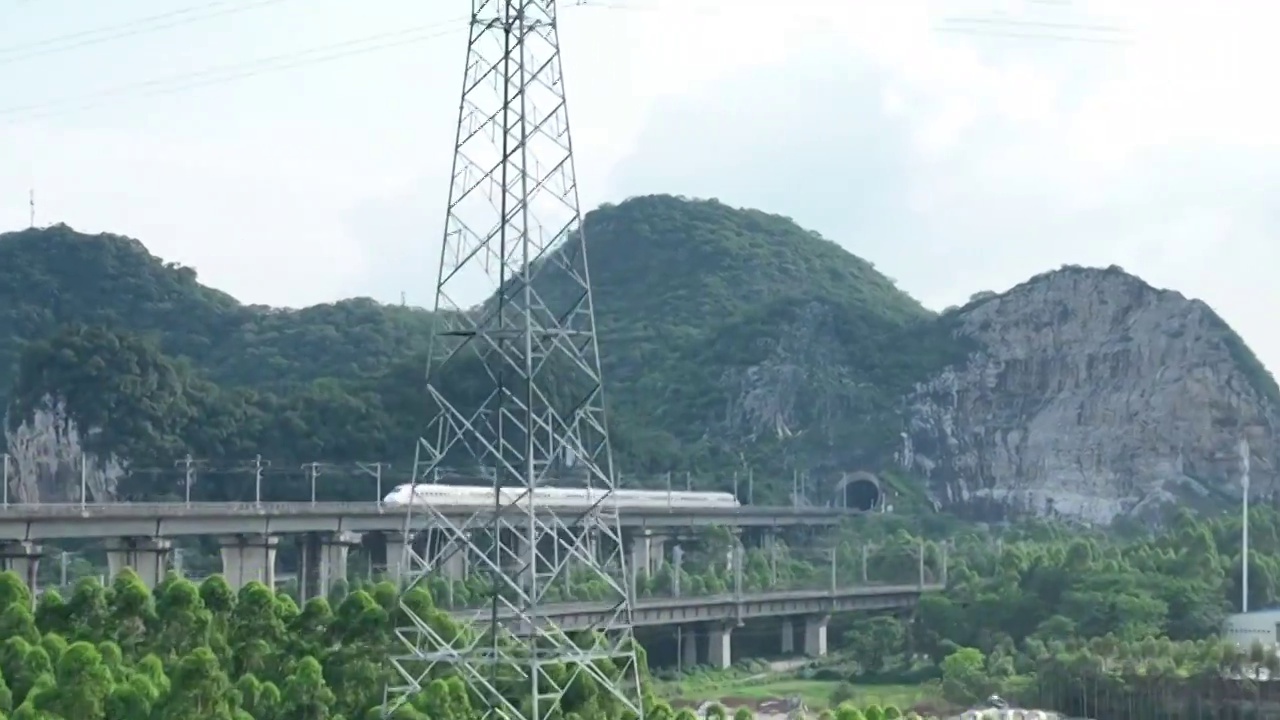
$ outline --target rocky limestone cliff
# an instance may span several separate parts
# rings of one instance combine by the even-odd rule
[[[907,400],[906,439],[898,457],[915,474],[926,476],[935,503],[989,517],[1026,513],[1064,516],[1093,523],[1108,523],[1121,516],[1154,516],[1171,504],[1186,500],[1199,507],[1240,497],[1241,439],[1247,440],[1253,494],[1270,497],[1276,489],[1278,447],[1276,432],[1280,395],[1273,380],[1225,323],[1205,303],[1152,287],[1115,267],[1106,270],[1066,268],[1034,278],[1006,293],[976,300],[953,314],[961,335],[976,339],[982,349],[918,386]]]
[[[756,357],[749,362],[730,366],[722,372],[717,385],[727,390],[728,401],[724,410],[724,420],[729,435],[747,442],[769,437],[788,438],[805,428],[836,422],[850,413],[851,395],[849,389],[856,385],[855,372],[844,363],[847,351],[835,337],[836,320],[830,308],[813,301],[798,308],[792,321],[782,326],[778,336],[756,340]]]
[[[122,462],[114,457],[103,458],[84,450],[84,440],[96,433],[94,429],[83,431],[67,416],[65,404],[46,396],[44,400],[19,426],[11,429],[6,421],[5,440],[11,457],[9,471],[9,501],[21,503],[39,503],[80,502],[82,482],[89,502],[108,502],[115,499],[118,482],[128,473]]]

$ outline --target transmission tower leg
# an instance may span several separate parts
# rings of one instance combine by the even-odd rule
[[[486,715],[514,720],[545,720],[562,712],[596,716],[643,718],[626,558],[611,495],[615,477],[606,425],[594,316],[564,89],[554,0],[473,0],[450,194],[435,291],[437,319],[426,383],[430,422],[417,448],[417,479],[459,474],[488,489],[486,507],[463,519],[426,506],[409,509],[405,532],[427,530],[443,538],[420,553],[410,546],[404,551],[401,647],[391,660],[398,680],[388,691],[387,712],[418,697],[432,680],[454,674],[469,686]],[[442,627],[415,595],[429,578],[439,588],[461,552],[469,590],[453,604],[460,627]],[[547,486],[591,487],[598,502],[573,506],[549,501]],[[574,614],[574,627],[559,627],[555,604],[584,598],[589,587],[593,610]],[[592,697],[589,709],[569,706],[582,697]],[[580,682],[593,691],[565,693]],[[477,599],[477,582],[489,590]]]

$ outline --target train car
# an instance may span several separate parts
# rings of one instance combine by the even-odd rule
[[[732,508],[741,506],[734,494],[721,492],[643,490],[617,489],[606,498],[604,489],[541,487],[537,489],[537,503],[551,508],[570,510],[585,510],[594,505],[616,510],[669,508],[680,509]],[[393,506],[416,505],[438,507],[460,506],[475,507],[494,504],[493,488],[478,486],[423,484],[415,487],[407,484],[397,486],[383,498],[383,503]],[[498,501],[502,506],[523,505],[528,497],[524,489],[516,487],[500,488]]]

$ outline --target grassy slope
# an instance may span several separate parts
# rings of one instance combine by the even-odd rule
[[[672,701],[686,700],[695,702],[732,700],[759,701],[800,696],[810,710],[820,710],[829,707],[829,698],[841,683],[833,681],[807,680],[789,678],[777,679],[752,678],[721,679],[699,678],[663,684],[658,691],[660,696]],[[859,707],[871,705],[893,705],[903,709],[934,700],[931,688],[927,686],[882,685],[854,686],[855,694],[852,702]]]

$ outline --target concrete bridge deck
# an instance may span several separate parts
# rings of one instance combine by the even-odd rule
[[[315,532],[392,532],[405,530],[406,509],[375,502],[333,502],[251,503],[228,503],[11,504],[0,508],[0,541],[32,541],[94,538],[293,534]],[[721,526],[742,527],[833,526],[855,513],[844,509],[746,506],[737,508],[665,508],[626,509],[619,513],[620,524],[626,528],[653,529]],[[480,523],[494,514],[492,505],[452,507],[443,514],[459,524],[476,515]],[[427,527],[430,515],[415,512],[413,531]],[[572,510],[547,510],[562,517],[572,517]],[[517,516],[522,511],[511,507],[505,511]]]
[[[776,618],[781,620],[779,638],[782,654],[791,654],[799,650],[810,657],[827,655],[827,627],[832,614],[842,612],[901,611],[915,606],[923,593],[944,591],[943,584],[913,584],[905,585],[861,586],[821,590],[796,590],[669,598],[641,598],[632,603],[631,627],[678,627],[677,643],[682,661],[688,668],[705,661],[714,667],[727,668],[732,662],[732,631],[749,619]],[[544,622],[566,631],[606,630],[619,619],[620,606],[615,602],[582,602],[551,605],[544,609]],[[497,618],[509,632],[521,637],[533,635],[533,627],[527,623],[516,623],[516,613],[508,609],[498,609]],[[448,613],[459,623],[486,623],[495,617],[492,609],[452,611]],[[801,640],[797,649],[797,629]]]
[[[942,584],[864,586],[819,590],[797,590],[664,598],[639,598],[632,605],[632,627],[645,627],[714,622],[736,625],[755,618],[801,616],[823,616],[840,612],[864,612],[907,609],[913,607],[923,593],[944,591]],[[574,631],[606,628],[618,612],[618,602],[579,602],[554,604],[545,608],[545,613],[561,630]],[[462,623],[484,622],[492,617],[492,609],[450,610],[451,617]],[[508,609],[498,608],[498,619],[510,621],[516,614]],[[528,634],[529,628],[513,628],[513,632]]]

